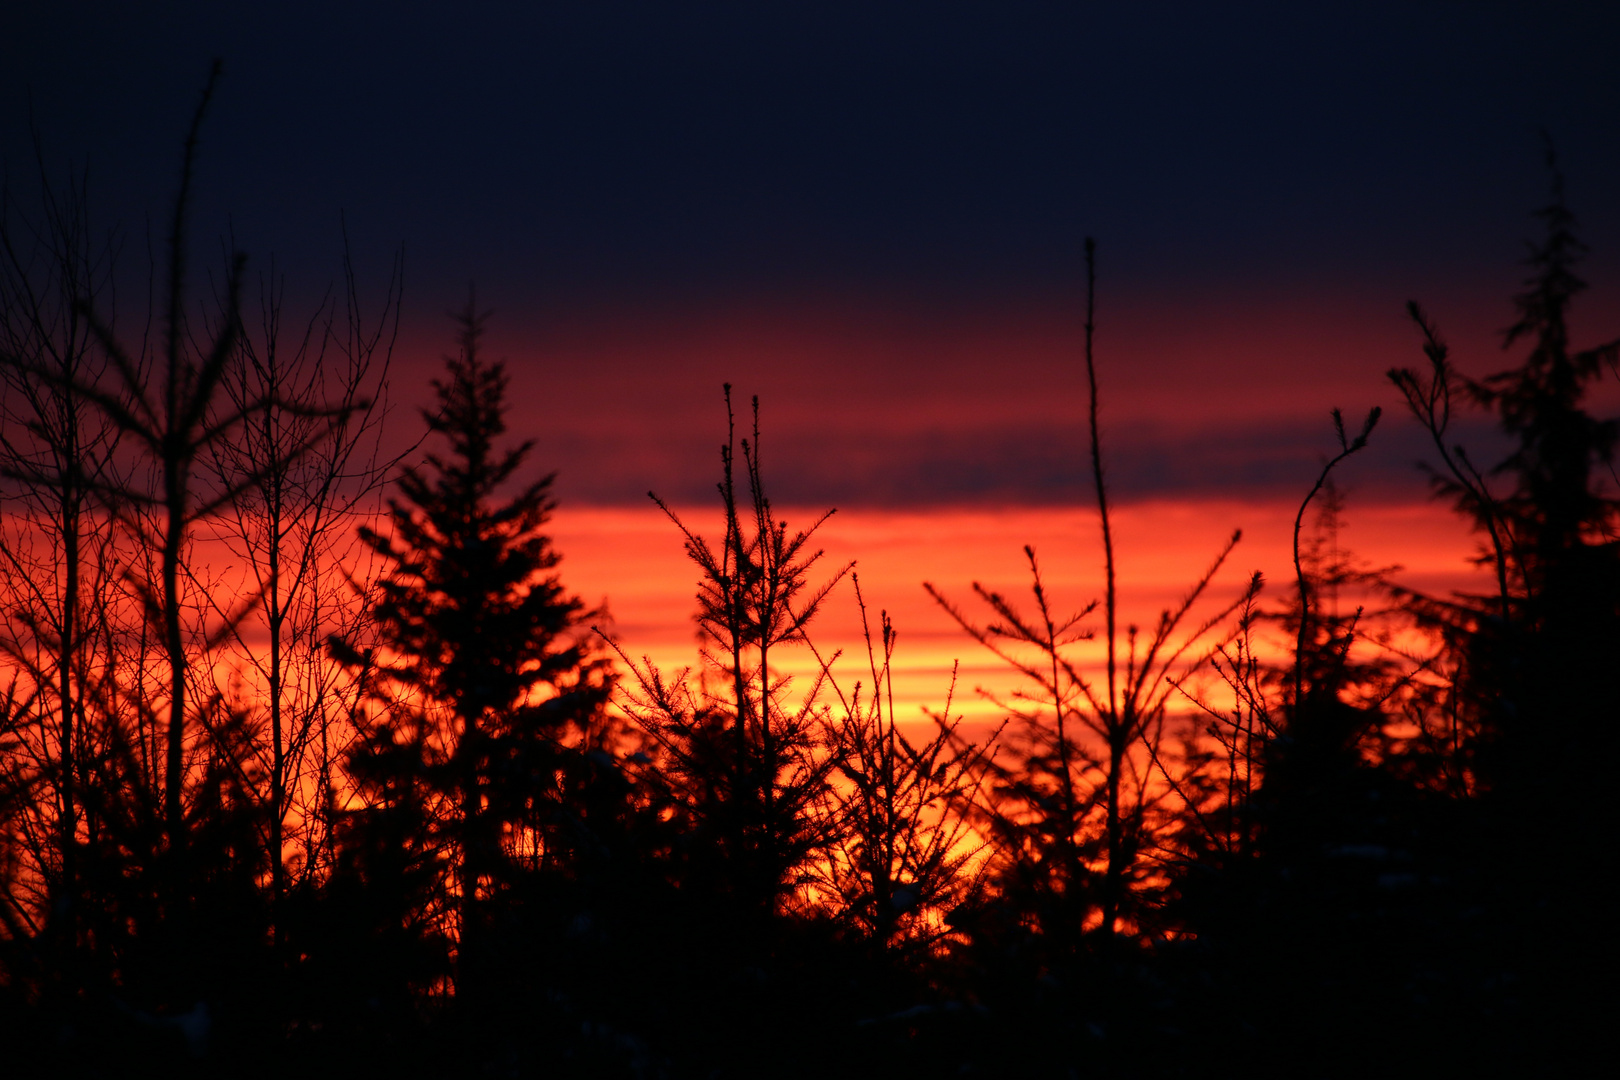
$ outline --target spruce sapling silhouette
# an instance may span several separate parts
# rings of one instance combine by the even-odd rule
[[[786,674],[788,649],[806,649],[807,629],[852,563],[814,581],[822,553],[811,545],[825,513],[806,529],[792,530],[772,506],[763,478],[758,399],[754,399],[751,436],[738,441],[729,385],[724,387],[729,436],[721,448],[720,500],[724,532],[716,542],[703,537],[654,494],[648,494],[681,532],[688,556],[699,572],[697,617],[701,668],[667,675],[646,659],[638,663],[614,645],[630,672],[616,703],[644,735],[650,760],[636,772],[642,800],[667,820],[668,844],[659,852],[671,894],[657,921],[691,945],[660,944],[665,964],[682,955],[677,1001],[660,1003],[666,1040],[701,1069],[741,1075],[766,1067],[781,1076],[812,1072],[818,1057],[803,1038],[805,1017],[855,1016],[864,997],[836,989],[851,976],[831,960],[840,953],[864,961],[859,949],[845,953],[824,898],[825,868],[842,836],[835,790],[844,753],[825,696],[829,683],[825,664],[801,692]],[[684,998],[700,993],[701,1013]]]
[[[645,661],[638,665],[621,652],[639,690],[623,700],[628,712],[665,754],[662,773],[692,824],[724,861],[709,868],[719,889],[748,914],[770,916],[796,903],[797,872],[825,845],[827,823],[817,811],[835,765],[818,703],[825,677],[816,679],[796,706],[787,699],[788,685],[772,662],[782,649],[803,642],[806,628],[836,584],[854,564],[840,568],[818,586],[809,577],[822,554],[808,546],[829,512],[805,530],[789,533],[787,524],[776,517],[762,482],[757,402],[755,398],[753,438],[742,440],[741,455],[746,493],[738,491],[735,425],[729,383],[725,388],[729,441],[721,448],[722,478],[718,488],[724,513],[724,534],[717,546],[690,530],[667,504],[648,493],[682,533],[688,555],[700,570],[698,623],[703,642],[703,682],[686,671],[669,680]]]
[[[956,684],[955,669],[942,711],[934,716],[934,731],[924,740],[903,731],[896,715],[892,684],[893,664],[898,635],[886,611],[880,612],[879,636],[874,647],[871,622],[857,574],[850,575],[862,620],[871,690],[864,695],[861,681],[847,695],[832,671],[831,659],[821,665],[841,707],[832,727],[840,783],[829,788],[827,813],[837,826],[826,858],[814,868],[819,883],[844,919],[889,962],[919,969],[935,956],[949,931],[945,915],[975,902],[984,888],[983,859],[986,843],[956,809],[972,799],[971,788],[983,782],[986,747],[967,742],[960,737],[961,718],[951,716]]]
[[[981,627],[930,583],[924,587],[966,632],[1039,688],[1023,700],[1043,707],[1011,709],[1015,724],[1002,744],[1013,752],[1008,760],[993,759],[975,811],[997,846],[1001,888],[1015,909],[1032,913],[1050,948],[1060,957],[1077,948],[1082,930],[1094,928],[1110,939],[1127,912],[1137,933],[1149,911],[1133,893],[1149,871],[1142,857],[1160,815],[1148,781],[1168,724],[1168,702],[1180,675],[1203,664],[1202,643],[1251,597],[1256,587],[1183,629],[1239,539],[1236,532],[1176,608],[1165,610],[1144,641],[1135,626],[1127,627],[1121,658],[1114,540],[1098,422],[1099,399],[1094,352],[1095,312],[1095,243],[1088,238],[1085,340],[1091,468],[1104,556],[1105,596],[1074,615],[1058,618],[1043,582],[1034,550],[1026,546],[1036,615],[1028,618],[1007,598],[975,583],[974,590],[996,618]],[[1096,686],[1071,655],[1068,647],[1094,635],[1081,621],[1101,608],[1106,659],[1102,686]]]

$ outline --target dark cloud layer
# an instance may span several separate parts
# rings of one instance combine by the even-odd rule
[[[831,433],[802,430],[764,438],[767,488],[776,501],[797,506],[915,508],[934,505],[1087,505],[1094,499],[1085,431],[1075,425],[1042,424],[938,430],[901,437],[879,431]],[[1317,419],[1173,433],[1157,427],[1119,431],[1103,451],[1111,497],[1122,502],[1181,497],[1251,499],[1302,497],[1337,444],[1325,414]],[[588,433],[572,438],[547,440],[546,464],[559,470],[561,495],[569,503],[636,503],[651,490],[670,503],[711,503],[720,471],[717,436],[655,442]],[[1369,448],[1336,474],[1339,482],[1378,502],[1424,499],[1428,483],[1419,465],[1435,458],[1425,434],[1399,416],[1379,429]],[[1460,423],[1453,433],[1489,459],[1495,440],[1483,421]],[[723,427],[711,423],[711,434],[723,434]]]

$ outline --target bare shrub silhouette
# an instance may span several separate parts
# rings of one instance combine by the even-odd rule
[[[76,381],[99,378],[105,367],[87,315],[95,299],[108,293],[115,252],[112,240],[98,241],[90,226],[85,175],[74,176],[58,189],[49,179],[43,149],[36,147],[41,212],[35,218],[18,212],[9,194],[0,208],[0,378],[4,379],[3,413],[0,417],[0,465],[9,489],[0,506],[0,584],[6,616],[0,641],[10,671],[3,724],[5,804],[15,816],[6,832],[11,873],[3,918],[11,941],[41,940],[50,955],[39,958],[48,968],[71,969],[84,909],[81,849],[97,846],[98,821],[86,817],[108,736],[97,704],[113,674],[108,617],[119,585],[122,542],[98,497],[120,479],[116,460],[119,432],[109,419],[68,388]]]
[[[232,399],[225,384],[243,346],[239,301],[243,259],[234,255],[212,313],[193,306],[189,286],[187,221],[200,132],[222,69],[216,62],[188,130],[168,233],[159,306],[134,338],[117,322],[112,289],[115,239],[101,247],[91,234],[84,180],[52,188],[39,150],[43,216],[4,223],[0,297],[0,370],[6,389],[1,465],[11,489],[0,525],[0,554],[9,564],[6,623],[0,637],[10,681],[3,777],[26,851],[28,865],[6,897],[4,981],[41,995],[59,1022],[106,1034],[82,1045],[85,1063],[117,1048],[112,1031],[180,1053],[204,1053],[220,1031],[209,1002],[230,1001],[238,1031],[277,1027],[257,997],[269,983],[261,873],[268,871],[261,813],[267,800],[253,724],[222,688],[209,686],[221,645],[260,604],[259,592],[213,579],[196,554],[199,534],[266,477],[261,468],[210,477],[207,465],[270,413],[300,417],[302,432],[282,445],[281,462],[291,464],[327,442],[364,400],[292,399],[263,388]]]
[[[92,516],[116,525],[121,535],[100,565],[101,589],[94,597],[100,669],[84,669],[75,707],[78,733],[99,732],[98,768],[79,788],[96,803],[84,808],[98,873],[97,926],[89,938],[131,993],[149,993],[163,1008],[183,1008],[194,1000],[200,940],[207,935],[192,920],[202,897],[192,894],[197,873],[229,893],[254,873],[252,855],[242,860],[240,824],[249,800],[227,763],[240,749],[240,725],[216,697],[191,698],[192,667],[214,644],[208,627],[191,622],[184,568],[194,525],[236,495],[236,491],[200,492],[192,471],[200,452],[231,435],[247,414],[209,416],[221,373],[237,341],[236,294],[241,262],[236,260],[227,282],[226,316],[207,342],[192,338],[186,312],[186,219],[198,134],[221,69],[216,63],[188,132],[178,193],[169,230],[165,302],[159,335],[128,349],[95,306],[100,294],[85,277],[74,224],[58,216],[54,269],[70,287],[65,308],[7,307],[44,341],[59,340],[64,349],[29,349],[3,357],[13,384],[40,388],[63,423],[55,432],[32,425],[33,447],[13,447],[14,474],[66,510],[64,544],[82,548]],[[63,568],[64,616],[77,602],[81,565]],[[65,617],[58,638],[64,659],[81,650]],[[65,452],[50,470],[29,468],[30,458]],[[98,721],[89,720],[91,694]],[[66,852],[78,847],[64,835]]]
[[[360,642],[367,608],[354,600],[351,581],[366,591],[367,566],[356,561],[357,521],[376,512],[378,491],[397,463],[378,456],[387,372],[397,328],[401,271],[397,258],[377,317],[366,319],[352,262],[345,252],[341,299],[329,294],[302,327],[288,327],[281,278],[261,279],[259,324],[244,330],[225,377],[219,411],[250,414],[233,438],[210,445],[203,467],[214,487],[239,493],[208,525],[205,532],[241,560],[257,603],[246,618],[232,618],[225,589],[198,586],[204,601],[230,633],[224,650],[231,683],[217,688],[237,709],[255,718],[250,764],[266,782],[260,798],[276,941],[284,936],[282,905],[289,887],[288,847],[292,847],[292,885],[305,888],[330,872],[334,849],[332,806],[355,690],[328,655],[329,635]]]

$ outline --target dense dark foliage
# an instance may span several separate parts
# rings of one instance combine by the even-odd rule
[[[995,748],[965,739],[947,700],[927,740],[897,722],[888,683],[898,636],[881,613],[858,684],[815,648],[813,620],[850,568],[822,569],[811,528],[790,530],[767,497],[759,424],[721,446],[720,538],[709,540],[667,509],[698,574],[699,666],[676,673],[629,661],[563,586],[546,532],[551,478],[529,473],[530,443],[505,446],[506,374],[480,352],[484,317],[469,301],[427,421],[427,456],[398,472],[385,513],[354,519],[361,545],[344,553],[291,528],[240,534],[271,570],[250,589],[208,578],[195,539],[212,518],[295,523],[354,473],[290,489],[291,466],[355,437],[360,365],[327,402],[317,378],[290,395],[238,311],[240,263],[211,317],[188,313],[183,270],[185,194],[174,213],[164,334],[151,354],[121,347],[106,304],[105,255],[90,242],[76,188],[22,226],[7,206],[0,302],[3,421],[6,695],[0,730],[0,1038],[20,1074],[669,1076],[1177,1075],[1555,1074],[1597,1038],[1614,950],[1607,918],[1616,719],[1608,665],[1620,651],[1619,507],[1606,486],[1617,429],[1585,411],[1588,388],[1614,370],[1620,345],[1575,349],[1566,330],[1581,249],[1558,191],[1506,344],[1525,358],[1477,382],[1454,369],[1437,328],[1413,305],[1429,367],[1390,375],[1435,446],[1435,489],[1476,527],[1497,588],[1481,597],[1417,596],[1326,544],[1344,508],[1332,470],[1369,443],[1377,412],[1325,462],[1300,507],[1292,590],[1268,609],[1257,577],[1232,605],[1199,608],[1230,547],[1150,633],[1116,627],[1117,596],[1088,302],[1086,363],[1106,588],[1098,603],[1064,619],[1030,551],[1033,608],[976,586],[990,623],[933,595],[1034,688],[1011,704]],[[262,686],[213,684],[254,611],[282,612],[287,580],[343,584],[289,623],[311,650]],[[1483,467],[1450,440],[1451,410],[1472,404],[1494,416],[1511,452]],[[782,675],[790,649],[819,661],[809,685]],[[1073,646],[1102,634],[1106,667],[1082,666]],[[321,687],[280,712],[286,679]],[[1257,643],[1269,633],[1288,643],[1274,664]]]

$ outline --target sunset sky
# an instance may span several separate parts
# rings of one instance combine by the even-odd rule
[[[1080,606],[1098,580],[1083,444],[1083,237],[1099,239],[1099,361],[1109,475],[1127,518],[1143,617],[1238,525],[1250,534],[1231,584],[1256,567],[1277,578],[1289,514],[1331,443],[1329,408],[1390,410],[1371,447],[1343,475],[1351,497],[1346,543],[1438,582],[1465,569],[1468,537],[1439,507],[1421,514],[1420,444],[1382,374],[1422,359],[1401,306],[1423,299],[1474,375],[1505,365],[1496,346],[1548,186],[1539,129],[1554,138],[1591,255],[1577,335],[1613,337],[1619,313],[1620,7],[1575,3],[1223,4],[200,4],[13,4],[0,28],[0,151],[19,202],[34,189],[30,115],[53,173],[85,163],[101,223],[121,227],[126,271],[144,267],[148,222],[161,231],[177,174],[180,140],[213,57],[227,72],[203,135],[193,233],[199,265],[215,265],[227,229],[258,271],[274,266],[306,302],[334,279],[344,223],[365,284],[380,294],[390,256],[404,250],[407,285],[392,397],[414,406],[453,336],[447,317],[473,282],[492,315],[488,345],[512,370],[514,433],[537,439],[537,465],[559,470],[557,533],[569,585],[610,602],[632,653],[689,640],[679,545],[644,493],[701,507],[716,476],[723,380],[762,399],[767,474],[778,505],[842,511],[828,528],[829,558],[859,558],[872,605],[893,608],[935,666],[968,649],[925,603],[922,579],[965,597],[972,580],[1016,584],[1024,542],[1036,541]]]

